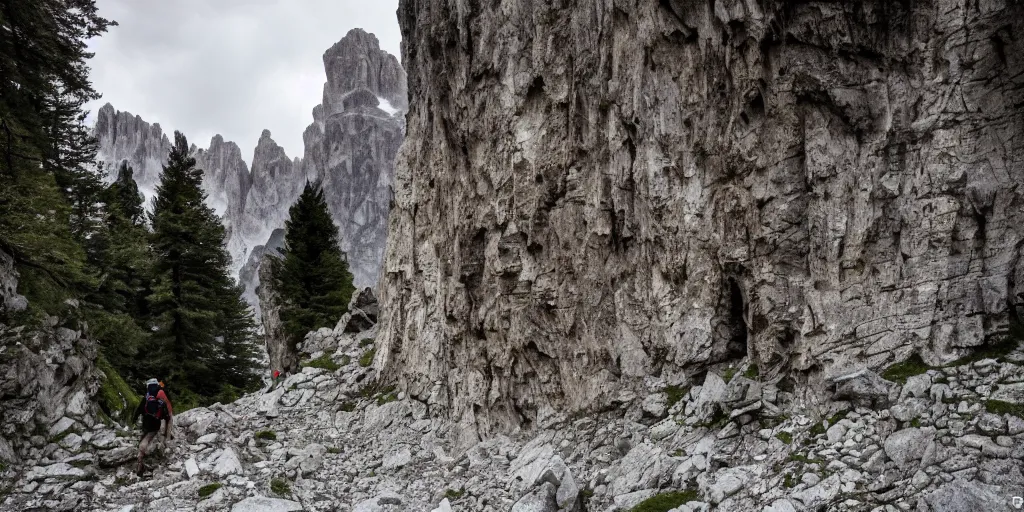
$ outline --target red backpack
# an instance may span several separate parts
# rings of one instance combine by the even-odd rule
[[[157,397],[160,390],[159,385],[150,385],[144,398],[145,403],[144,410],[145,414],[155,418],[158,420],[162,420],[166,415],[166,405],[165,401]]]

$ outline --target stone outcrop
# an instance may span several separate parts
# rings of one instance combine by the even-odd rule
[[[259,296],[259,288],[262,282],[261,270],[265,254],[280,255],[280,251],[284,246],[285,229],[281,228],[273,231],[265,244],[257,246],[252,250],[246,263],[239,272],[239,284],[243,286],[243,299],[253,307],[255,319],[261,319],[261,308]]]
[[[270,254],[264,254],[257,270],[258,274],[258,282],[256,286],[258,301],[261,312],[260,316],[265,344],[271,369],[282,370],[293,367],[298,361],[296,352],[286,339],[282,322],[280,316],[281,301],[279,293],[274,289],[269,258],[274,257]]]
[[[382,288],[383,319],[376,364],[413,396],[427,398],[439,385],[448,395],[453,419],[484,434],[542,422],[553,414],[607,406],[626,390],[647,387],[651,378],[695,382],[711,366],[745,359],[814,393],[823,380],[919,355],[929,364],[947,363],[1004,333],[1016,312],[1024,276],[1020,253],[1024,225],[1019,184],[1024,178],[1023,42],[1024,5],[1014,2],[785,2],[695,1],[559,3],[518,1],[473,6],[450,1],[400,3],[399,14],[410,94],[407,137],[399,155]]]
[[[78,304],[73,301],[66,302],[63,316],[44,315],[38,325],[26,326],[9,322],[10,314],[23,310],[28,304],[24,297],[17,294],[18,274],[13,265],[13,259],[6,253],[0,250],[0,470],[27,460],[35,460],[54,451],[45,448],[56,437],[63,439],[78,431],[95,426],[98,409],[92,399],[99,387],[101,375],[95,368],[97,349],[95,342],[87,338],[76,320]]]

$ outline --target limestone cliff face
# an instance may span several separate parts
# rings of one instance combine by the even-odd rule
[[[242,157],[241,150],[236,143],[224,140],[219,133],[212,138],[208,149],[200,149],[194,152],[198,167],[204,171],[203,180],[203,188],[208,192],[208,199],[213,206],[224,218],[237,223],[243,212],[246,198],[252,185],[252,180],[248,167]]]
[[[269,130],[263,130],[253,155],[251,180],[252,184],[245,202],[243,214],[240,220],[238,240],[246,245],[244,253],[248,256],[257,244],[263,244],[270,236],[274,229],[281,228],[288,217],[288,210],[301,193],[306,181],[301,172],[301,161],[289,159],[282,147],[278,146],[272,138]]]
[[[751,358],[764,375],[810,383],[864,367],[878,368],[916,353],[932,364],[949,361],[1000,334],[1017,315],[1016,300],[1024,289],[1022,183],[1024,179],[1024,39],[1024,5],[1012,2],[899,2],[583,1],[568,5],[520,0],[496,4],[402,1],[399,10],[411,99],[406,142],[399,155],[382,288],[383,315],[377,364],[412,393],[448,407],[454,419],[485,432],[607,403],[646,379],[685,381],[715,363]]]
[[[376,36],[355,28],[324,54],[323,59],[327,76],[322,103],[313,110],[314,121],[304,132],[305,156],[303,162],[306,178],[322,185],[332,216],[339,227],[339,239],[346,254],[357,287],[377,286],[385,248],[394,162],[403,138],[404,114],[408,107],[405,72],[396,58],[380,49]]]
[[[119,165],[124,160],[134,169],[134,176],[142,193],[149,199],[155,194],[155,189],[171,146],[169,139],[158,123],[152,124],[145,121],[139,116],[117,110],[108,102],[98,110],[94,132],[99,144],[98,160],[104,163],[110,180],[116,179]]]

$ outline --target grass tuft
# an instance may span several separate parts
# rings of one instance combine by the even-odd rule
[[[286,480],[280,479],[272,479],[270,483],[270,487],[271,491],[278,495],[287,495],[291,494],[290,486]]]
[[[460,488],[459,490],[447,489],[444,496],[451,501],[458,500],[464,496],[466,492],[464,488]]]
[[[656,495],[641,502],[632,508],[630,512],[667,512],[691,501],[699,501],[699,495],[697,491],[692,490],[669,492]]]
[[[667,409],[671,409],[674,405],[683,399],[689,391],[689,387],[669,386],[664,389],[667,396]]]
[[[785,431],[781,431],[774,436],[783,442],[788,445],[792,444],[793,438],[792,434]]]
[[[986,411],[992,414],[1000,414],[998,415],[1008,414],[1016,416],[1020,418],[1024,418],[1024,404],[1019,404],[998,400],[986,400],[985,405]]]
[[[738,372],[737,368],[730,366],[724,370],[722,377],[725,382],[728,383],[733,379]]]
[[[743,376],[751,380],[756,380],[759,376],[759,370],[758,365],[754,364],[750,364],[747,369],[744,373]]]
[[[791,488],[795,487],[796,483],[793,478],[793,474],[787,473],[784,477],[783,486],[786,488]]]
[[[905,361],[893,365],[884,370],[881,376],[885,379],[902,385],[905,384],[908,378],[914,376],[923,374],[931,368],[924,363],[918,354],[914,354]]]

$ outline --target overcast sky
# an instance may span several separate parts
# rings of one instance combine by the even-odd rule
[[[131,112],[151,123],[158,122],[170,138],[174,130],[181,130],[191,142],[206,148],[216,132],[237,143],[249,164],[262,129],[269,129],[275,141],[284,148],[290,158],[303,156],[302,132],[312,121],[311,109],[321,101],[325,75],[321,55],[352,28],[359,27],[377,35],[383,49],[400,58],[400,33],[396,16],[397,0],[96,0],[101,15],[120,24],[89,44],[96,55],[90,62],[93,85],[103,98],[89,105],[91,123],[98,108],[108,101],[118,110]]]

